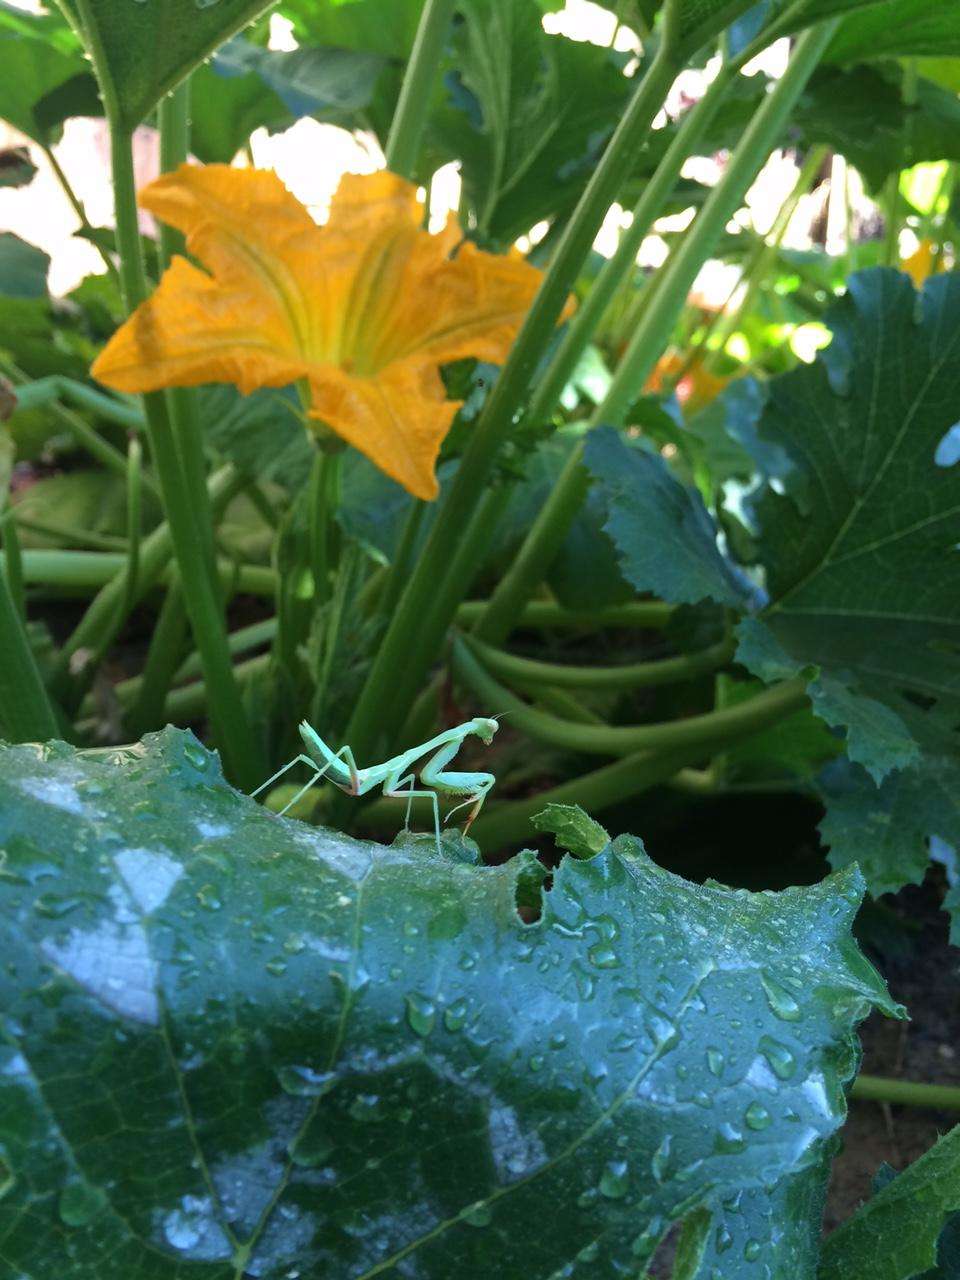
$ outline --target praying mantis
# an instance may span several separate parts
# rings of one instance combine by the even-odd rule
[[[305,719],[298,727],[305,749],[251,793],[255,797],[298,763],[305,763],[314,771],[312,777],[280,811],[280,817],[294,806],[307,791],[326,775],[337,788],[349,795],[361,796],[381,785],[385,797],[407,799],[406,825],[408,825],[412,802],[415,797],[426,797],[432,802],[438,854],[440,850],[440,824],[438,795],[465,798],[448,813],[447,819],[458,810],[472,804],[472,809],[463,828],[465,834],[477,816],[496,778],[490,773],[450,771],[446,768],[471,734],[489,746],[499,726],[495,718],[477,717],[444,731],[422,744],[374,766],[358,768],[349,745],[333,752]],[[413,789],[417,774],[426,789]]]

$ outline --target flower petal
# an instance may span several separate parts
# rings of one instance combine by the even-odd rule
[[[406,257],[400,277],[391,282],[391,308],[372,336],[377,344],[370,358],[374,368],[414,356],[440,364],[468,356],[502,364],[541,283],[542,275],[518,256],[502,256],[485,253],[466,241],[452,259],[443,256],[437,238],[419,232]]]
[[[310,377],[313,405],[310,416],[323,421],[415,496],[430,501],[440,492],[435,475],[436,458],[460,403],[444,399],[444,386],[435,367],[428,362],[407,361],[370,378],[356,378],[331,365],[312,371]]]
[[[197,385],[213,381],[234,382],[245,395],[264,385],[283,386],[305,374],[304,361],[291,349],[285,323],[267,299],[227,288],[180,257],[176,257],[156,290],[115,333],[90,369],[94,377],[121,392],[153,391],[164,387]]]

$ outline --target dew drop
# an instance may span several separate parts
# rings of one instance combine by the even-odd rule
[[[755,1131],[761,1131],[769,1127],[772,1122],[772,1117],[769,1111],[758,1102],[754,1101],[750,1103],[744,1114],[744,1121],[748,1128]]]
[[[274,958],[264,964],[266,971],[273,976],[280,977],[287,971],[287,962],[280,958]]]
[[[595,967],[602,969],[611,969],[617,967],[619,960],[617,953],[613,948],[605,943],[601,943],[589,948],[588,957]]]
[[[793,996],[780,984],[762,972],[760,978],[770,1008],[774,1015],[784,1021],[799,1021],[802,1015],[799,1005]]]
[[[306,946],[306,942],[303,936],[299,934],[295,934],[290,936],[284,941],[283,946],[284,951],[293,955],[300,954]]]
[[[477,1201],[462,1212],[460,1216],[463,1221],[472,1226],[479,1228],[488,1226],[492,1220],[492,1212],[487,1201]]]
[[[430,1035],[434,1028],[436,1017],[435,1005],[433,1001],[417,993],[411,993],[406,998],[407,1010],[406,1014],[408,1023],[415,1033],[423,1037]]]
[[[59,1198],[58,1209],[61,1220],[68,1226],[77,1227],[86,1225],[104,1208],[107,1202],[106,1194],[102,1190],[82,1181],[69,1183],[62,1191]]]
[[[720,1125],[714,1141],[714,1149],[717,1154],[739,1154],[745,1149],[746,1145],[743,1135],[728,1122],[724,1122]]]
[[[468,1005],[466,999],[460,998],[451,1003],[445,1011],[443,1018],[445,1028],[451,1033],[455,1033],[462,1029],[466,1021]]]
[[[716,1231],[715,1240],[715,1246],[717,1254],[722,1254],[730,1249],[734,1242],[732,1234],[726,1226],[721,1225]]]
[[[200,743],[188,740],[183,744],[183,755],[186,761],[199,770],[205,770],[209,759],[208,753]],[[147,0],[139,0],[140,3],[145,3]]]
[[[950,467],[960,462],[960,423],[956,423],[944,434],[935,451],[934,460],[937,466],[945,468]]]
[[[626,1195],[628,1187],[628,1164],[623,1161],[611,1161],[605,1167],[599,1182],[599,1191],[606,1199],[621,1199]]]
[[[788,1047],[768,1036],[762,1036],[759,1042],[759,1050],[777,1077],[782,1080],[787,1080],[793,1077],[797,1069],[797,1063],[793,1054]]]
[[[713,1075],[719,1077],[722,1073],[724,1062],[724,1055],[717,1049],[712,1047],[707,1049],[706,1055],[708,1068]]]
[[[321,1097],[332,1089],[336,1079],[333,1072],[319,1072],[302,1065],[288,1065],[277,1070],[277,1077],[283,1091],[296,1097]]]
[[[662,1141],[651,1159],[651,1171],[657,1183],[663,1183],[667,1177],[669,1160],[672,1142],[672,1136],[668,1133]]]
[[[68,896],[51,893],[43,893],[34,900],[33,908],[36,914],[46,918],[59,919],[64,917],[72,912],[82,905],[82,899],[75,896]]]
[[[567,1038],[565,1034],[561,1033],[556,1033],[550,1036],[549,1043],[550,1049],[557,1050],[564,1048],[567,1042]]]
[[[750,1239],[745,1243],[743,1254],[745,1260],[749,1262],[756,1261],[759,1257],[762,1251],[762,1246],[761,1242],[755,1239]]]
[[[315,1132],[308,1130],[296,1145],[292,1146],[289,1153],[293,1164],[303,1168],[314,1168],[325,1163],[334,1148],[334,1144],[327,1135],[319,1131]]]

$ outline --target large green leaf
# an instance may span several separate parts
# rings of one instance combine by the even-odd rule
[[[463,22],[457,27],[446,82],[449,91],[446,104],[434,114],[433,131],[440,149],[459,159],[470,218],[481,240],[509,244],[539,221],[565,213],[575,204],[620,116],[632,87],[623,74],[621,56],[586,42],[577,42],[545,33],[537,5],[504,0],[462,0]]]
[[[389,849],[274,817],[225,785],[217,761],[188,734],[169,729],[136,747],[84,755],[64,745],[6,747],[0,754],[0,1013],[2,1018],[0,1255],[11,1274],[89,1280],[235,1280],[239,1277],[357,1280],[391,1272],[434,1280],[485,1276],[545,1280],[589,1264],[590,1275],[637,1274],[672,1219],[818,1165],[844,1113],[843,1087],[858,1059],[851,1030],[872,1005],[899,1013],[849,934],[861,891],[856,871],[776,895],[692,885],[654,866],[634,837],[622,837],[588,860],[564,859],[534,923],[520,921],[515,900],[544,874],[528,854],[496,868],[479,865],[461,838],[413,837]]]
[[[0,295],[6,298],[25,300],[36,300],[47,297],[47,276],[50,264],[50,256],[45,252],[7,231],[0,234]]]
[[[95,85],[77,39],[59,16],[26,12],[0,2],[0,64],[4,68],[0,80],[0,117],[28,136],[44,144],[55,141],[61,122],[71,115],[98,112]]]
[[[830,1159],[826,1156],[819,1164],[787,1177],[770,1189],[760,1188],[737,1192],[725,1201],[713,1224],[695,1280],[794,1280],[798,1277],[815,1276],[820,1252],[820,1227],[830,1170]]]
[[[877,1194],[827,1240],[819,1280],[908,1280],[938,1265],[937,1248],[946,1220],[960,1209],[960,1129],[959,1125]]]
[[[607,521],[604,528],[619,552],[622,573],[640,591],[654,591],[669,602],[694,604],[706,598],[743,610],[751,596],[749,584],[717,547],[718,530],[696,491],[677,482],[661,456],[626,444],[611,428],[596,428],[588,436],[584,461],[607,507]]]
[[[293,22],[294,32],[301,41],[317,46],[335,47],[357,51],[376,53],[395,58],[406,59],[413,45],[424,0],[392,0],[386,5],[380,0],[284,0],[280,11]]]
[[[904,102],[902,68],[893,64],[879,68],[863,65],[848,69],[826,68],[812,79],[790,124],[811,142],[824,142],[840,152],[862,172],[872,190],[878,191],[892,173],[924,161],[960,158],[960,102],[957,95],[921,77],[915,85],[915,102]],[[843,101],[843,111],[836,111],[837,101]]]
[[[269,0],[83,0],[58,0],[66,15],[85,41],[106,94],[116,99],[117,124],[131,130],[147,116],[157,103],[220,45],[271,6]]]
[[[844,18],[826,53],[826,61],[853,62],[868,59],[909,56],[955,56],[960,54],[960,6],[943,0],[885,0],[881,3],[871,3]]]
[[[772,380],[757,439],[785,450],[793,466],[777,480],[762,485],[753,507],[771,600],[763,618],[742,631],[741,660],[764,679],[815,667],[821,682],[811,686],[814,704],[829,723],[847,729],[849,753],[872,772],[877,785],[860,794],[855,807],[870,806],[879,825],[896,812],[911,812],[913,822],[890,831],[887,844],[898,849],[930,815],[930,805],[916,807],[906,796],[957,792],[960,773],[957,727],[960,709],[960,470],[940,447],[956,421],[960,401],[960,275],[930,280],[919,298],[907,277],[884,268],[853,275],[848,293],[831,314],[834,340],[814,364]],[[856,840],[856,823],[845,818],[832,824],[833,856],[840,863],[874,854]],[[884,876],[869,881],[878,892],[892,887],[893,867]],[[930,833],[952,838],[955,829],[921,831],[919,849]],[[913,877],[915,858],[903,864],[903,882]],[[899,765],[902,774],[883,781]]]

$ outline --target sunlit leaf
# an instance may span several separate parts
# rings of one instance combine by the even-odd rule
[[[428,1280],[495,1274],[503,1280],[548,1280],[579,1255],[605,1275],[644,1266],[671,1220],[699,1208],[725,1222],[725,1200],[820,1165],[845,1110],[842,1088],[858,1062],[851,1030],[872,1006],[899,1013],[849,934],[861,893],[856,871],[772,895],[690,884],[654,866],[636,838],[623,837],[590,858],[563,860],[533,922],[520,921],[515,896],[537,865],[529,855],[489,868],[452,832],[437,855],[431,834],[384,848],[274,817],[225,785],[217,763],[190,735],[169,729],[136,748],[89,756],[63,746],[9,748],[0,753],[4,861],[0,867],[0,1122],[4,1135],[0,1224],[4,1261],[18,1273],[78,1280],[288,1278],[291,1270],[352,1280],[402,1267]],[[795,1204],[800,1227],[816,1232],[820,1206]],[[790,1280],[814,1280],[806,1261]]]

